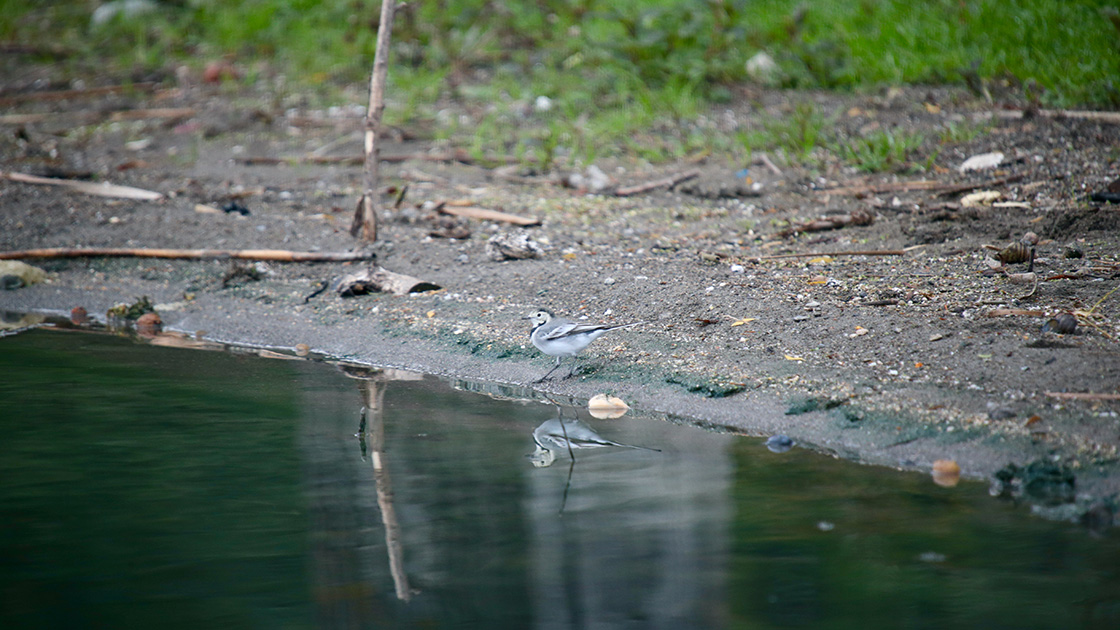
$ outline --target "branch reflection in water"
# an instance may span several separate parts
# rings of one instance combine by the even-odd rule
[[[389,369],[369,369],[344,365],[339,367],[346,376],[360,380],[359,387],[363,401],[360,417],[358,436],[363,458],[371,463],[378,501],[384,527],[390,569],[398,599],[407,602],[413,595],[404,566],[403,549],[401,543],[400,528],[393,502],[392,488],[385,447],[384,412],[384,396],[387,382],[400,380],[411,381],[423,380],[421,374]]]

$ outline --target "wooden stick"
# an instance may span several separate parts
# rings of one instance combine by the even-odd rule
[[[841,187],[837,188],[821,190],[817,193],[824,194],[849,195],[855,196],[896,192],[921,191],[934,191],[938,195],[944,196],[972,190],[983,187],[992,187],[1014,182],[1024,178],[1026,174],[1017,174],[982,182],[963,184],[947,184],[932,180],[921,180]]]
[[[23,93],[5,97],[0,97],[0,107],[30,101],[52,101],[91,97],[122,92],[131,90],[142,91],[153,91],[158,84],[151,82],[139,83],[93,87],[89,88],[32,92]]]
[[[252,156],[235,159],[240,163],[247,165],[275,165],[308,163],[315,164],[361,165],[365,163],[365,156],[310,156],[284,158],[268,156]],[[459,149],[450,152],[430,153],[421,152],[379,156],[380,162],[397,163],[412,161],[443,162],[460,162],[464,164],[472,164],[476,162],[466,151]],[[479,161],[499,163],[518,163],[517,158],[510,156],[489,155],[482,157]]]
[[[375,209],[379,171],[379,150],[378,139],[384,107],[384,87],[386,82],[390,40],[397,0],[382,0],[381,10],[373,68],[370,83],[370,98],[365,121],[364,164],[365,169],[364,190],[356,209],[350,232],[355,237],[360,229],[363,240],[369,242],[377,241],[377,221]]]
[[[1052,392],[1046,391],[1045,395],[1054,398],[1072,400],[1120,400],[1120,394],[1102,393],[1095,393],[1089,392],[1085,393],[1069,392]]]
[[[126,186],[77,180],[50,178],[15,172],[0,172],[0,179],[6,179],[23,183],[59,186],[90,195],[115,198],[123,198],[150,201],[163,199],[164,195],[158,192]]]
[[[1120,112],[1089,111],[1067,110],[1039,110],[1038,114],[1045,117],[1057,119],[1080,119],[1113,124],[1120,124]]]
[[[808,253],[800,253],[776,255],[772,255],[757,257],[748,257],[748,260],[753,260],[757,261],[793,258],[837,256],[900,256],[906,254],[905,250],[871,250],[867,251],[822,252]]]
[[[758,154],[757,160],[767,167],[771,172],[777,176],[782,176],[782,172],[770,159],[765,153]]]
[[[85,125],[107,120],[111,122],[131,120],[141,120],[159,118],[187,118],[195,115],[196,110],[192,108],[152,108],[150,109],[141,109],[121,110],[109,112],[80,112],[13,114],[0,116],[0,125],[13,125],[32,124],[56,120],[63,121],[78,117]]]
[[[629,196],[646,192],[659,188],[672,187],[691,179],[699,177],[700,173],[700,169],[692,169],[676,175],[631,186],[617,189],[614,193],[615,196]]]
[[[522,226],[535,226],[541,223],[539,218],[521,216],[485,208],[470,206],[458,206],[450,204],[443,204],[438,207],[438,212],[446,214],[484,220],[505,222]]]
[[[918,190],[929,190],[944,185],[940,182],[931,180],[918,180],[914,181],[850,186],[820,190],[816,192],[823,194],[850,195],[857,196],[867,194],[877,194],[891,192],[902,192]]]
[[[0,260],[17,259],[69,258],[82,257],[138,257],[172,259],[236,259],[263,260],[281,262],[340,262],[366,260],[374,258],[373,253],[357,252],[301,252],[286,250],[242,250],[180,249],[126,248],[43,248],[0,252]]]
[[[939,196],[947,196],[963,192],[971,191],[981,187],[985,188],[998,186],[1017,181],[1025,178],[1026,173],[1022,173],[977,183],[946,186],[938,189],[936,193]]]
[[[1039,310],[1016,309],[1006,308],[999,308],[990,310],[985,315],[989,317],[1014,316],[1020,316],[1041,317],[1045,316],[1045,311]]]

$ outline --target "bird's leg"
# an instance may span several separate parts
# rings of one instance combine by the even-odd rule
[[[556,359],[556,363],[554,367],[550,370],[543,376],[535,381],[533,383],[538,383],[542,382],[550,376],[554,371],[560,367],[561,357],[557,356]]]

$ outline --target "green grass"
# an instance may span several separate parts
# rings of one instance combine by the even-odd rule
[[[801,105],[783,119],[728,135],[697,121],[712,105],[736,100],[748,57],[766,50],[781,66],[781,86],[857,90],[907,83],[967,84],[980,94],[1013,92],[1049,106],[1120,107],[1120,31],[1106,11],[1116,0],[926,0],[861,0],[839,3],[806,3],[799,0],[573,0],[546,2],[445,1],[408,3],[397,16],[386,122],[423,128],[480,156],[493,152],[518,155],[527,168],[546,170],[622,153],[657,162],[711,150],[740,158],[757,150],[778,151],[790,162],[815,163],[827,152],[866,171],[910,168],[921,140],[885,130],[841,144],[832,127],[839,114]],[[161,3],[153,14],[94,27],[88,21],[92,3],[74,0],[40,3],[0,0],[0,41],[33,45],[50,42],[39,61],[52,61],[56,70],[93,83],[109,74],[115,80],[171,73],[182,64],[199,71],[207,62],[227,57],[242,71],[243,81],[304,102],[328,104],[363,99],[374,48],[379,3],[371,0],[225,2],[202,0]],[[469,125],[439,118],[448,100],[477,114]],[[966,141],[976,128],[947,128],[939,143]],[[552,110],[534,111],[536,97],[552,98]]]

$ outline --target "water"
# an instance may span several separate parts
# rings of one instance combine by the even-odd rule
[[[0,339],[0,429],[0,628],[158,627],[163,628],[799,628],[1120,628],[1120,536],[1032,518],[1025,507],[991,499],[983,483],[941,488],[922,475],[858,466],[799,450],[773,454],[757,439],[709,432],[652,418],[593,419],[585,411],[463,393],[438,380],[394,372],[344,374],[331,365],[151,346],[105,335],[37,331]],[[590,429],[615,442],[660,449],[601,448],[577,451],[574,466],[563,449],[549,467],[535,467],[533,430],[559,417],[574,431]]]

